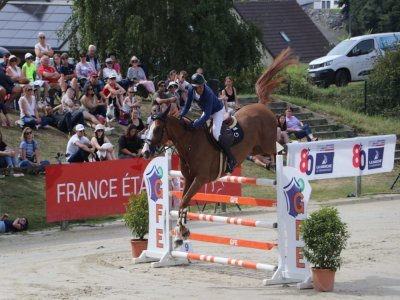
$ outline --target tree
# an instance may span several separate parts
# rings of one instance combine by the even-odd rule
[[[346,21],[349,22],[350,17],[351,19],[352,35],[362,35],[367,33],[394,32],[400,31],[400,2],[397,0],[387,0],[383,1],[379,0],[340,0],[339,4],[342,8],[342,13]]]
[[[258,65],[260,54],[257,48],[257,41],[261,40],[259,32],[251,25],[240,24],[230,11],[232,4],[232,0],[173,0],[128,0],[120,1],[98,0],[81,0],[73,2],[73,14],[63,31],[64,35],[72,36],[71,50],[86,49],[89,44],[93,44],[97,46],[100,57],[103,61],[109,51],[116,52],[123,66],[127,66],[131,56],[136,55],[146,64],[152,74],[164,75],[171,69],[185,69],[190,73],[200,66],[206,71],[208,78],[220,78],[228,72],[238,72],[245,67]]]

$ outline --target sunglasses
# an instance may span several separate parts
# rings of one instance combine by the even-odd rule
[[[43,36],[38,37],[41,39],[45,39],[47,37]]]
[[[33,60],[33,57],[30,56],[30,57],[25,58],[28,60]]]
[[[27,89],[27,91],[34,91],[32,90],[34,89],[31,88]]]
[[[95,132],[100,132],[98,131],[103,132],[105,131],[103,129],[99,129]]]
[[[106,64],[112,64],[112,62],[106,62]]]
[[[133,60],[130,62],[134,63],[138,63],[138,60]]]
[[[77,132],[85,132],[85,130],[80,130]]]
[[[29,135],[33,133],[32,131],[28,131],[30,132],[25,132],[25,135]]]

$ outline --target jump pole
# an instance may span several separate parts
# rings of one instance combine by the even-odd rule
[[[239,182],[245,184],[251,184],[272,185],[276,183],[277,191],[278,254],[278,266],[266,264],[260,264],[262,270],[274,271],[272,278],[263,280],[265,285],[276,284],[299,283],[298,287],[307,285],[310,279],[308,264],[301,252],[303,244],[299,238],[298,231],[299,224],[306,218],[307,206],[311,190],[306,178],[294,168],[288,167],[283,167],[283,159],[278,154],[277,159],[277,180],[229,176],[223,177],[224,182]],[[143,252],[139,258],[133,259],[134,263],[152,262],[152,267],[161,267],[186,264],[191,260],[207,261],[244,267],[257,265],[257,263],[249,262],[243,260],[223,258],[217,256],[189,253],[182,251],[177,251],[173,249],[171,230],[174,226],[173,219],[170,214],[174,214],[171,210],[171,184],[168,178],[178,176],[178,172],[170,171],[170,162],[171,152],[167,152],[164,157],[157,157],[150,162],[144,173],[144,177],[148,194],[150,218],[149,231],[149,242],[148,249]]]

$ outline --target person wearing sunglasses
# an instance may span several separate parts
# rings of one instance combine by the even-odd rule
[[[164,111],[167,109],[168,105],[172,103],[176,104],[178,100],[179,99],[175,96],[171,96],[168,94],[166,86],[165,81],[159,81],[157,85],[158,89],[156,93],[155,94],[154,92],[152,105],[158,105],[160,111]]]
[[[23,131],[21,137],[21,143],[19,147],[19,160],[18,167],[24,168],[28,168],[34,166],[45,166],[50,164],[50,162],[46,160],[41,160],[39,146],[38,142],[34,138],[33,132],[30,127],[26,127]]]
[[[148,80],[145,73],[144,69],[140,66],[140,62],[138,58],[136,56],[132,56],[130,63],[130,67],[127,72],[127,79],[133,82],[135,86],[139,85],[139,84],[144,86],[146,90],[150,93],[154,93],[155,91],[154,83],[153,82]]]
[[[85,127],[81,124],[76,124],[75,129],[76,133],[70,138],[67,144],[66,151],[67,162],[71,163],[84,162],[89,162],[89,155],[95,155],[95,149],[90,143],[89,139],[85,135]]]
[[[46,37],[44,32],[39,32],[38,35],[38,42],[39,43],[35,44],[35,51],[36,59],[35,63],[37,68],[39,66],[41,62],[40,59],[45,55],[49,57],[53,57],[54,53],[53,49],[52,48],[46,41]]]
[[[39,115],[37,106],[37,102],[33,92],[33,87],[30,85],[25,85],[23,89],[23,93],[18,102],[19,103],[20,111],[20,118],[26,126],[33,127],[41,125],[42,121]]]

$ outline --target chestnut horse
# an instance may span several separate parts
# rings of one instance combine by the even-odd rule
[[[188,120],[181,120],[169,114],[169,107],[165,112],[153,115],[153,122],[148,133],[146,143],[143,148],[144,157],[148,158],[154,155],[156,147],[161,147],[170,139],[179,153],[181,171],[184,178],[184,185],[183,194],[179,208],[179,218],[175,229],[176,235],[174,241],[176,246],[182,244],[183,240],[189,238],[190,232],[186,225],[186,208],[192,198],[203,185],[217,179],[220,174],[220,150],[215,146],[211,144],[204,127],[192,130],[187,130],[185,124]],[[272,78],[286,66],[297,63],[297,59],[293,57],[289,48],[281,52],[256,83],[256,89],[259,99],[259,103],[244,106],[234,114],[244,133],[244,137],[242,141],[230,148],[238,164],[242,163],[248,155],[276,155],[277,127],[276,118],[266,105],[271,100],[270,95],[283,79],[282,77],[276,79]]]

